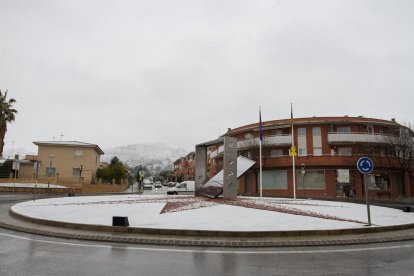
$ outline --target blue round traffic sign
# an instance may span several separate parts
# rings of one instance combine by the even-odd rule
[[[357,164],[358,170],[362,173],[371,173],[373,170],[374,166],[373,162],[370,158],[366,157],[362,157],[358,160]]]

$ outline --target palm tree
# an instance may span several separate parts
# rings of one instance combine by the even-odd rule
[[[3,154],[4,142],[5,135],[7,131],[7,123],[11,123],[11,122],[15,121],[15,114],[18,114],[17,110],[13,108],[13,104],[16,103],[16,100],[11,98],[12,99],[7,99],[7,95],[8,91],[6,90],[3,95],[0,89],[0,157]]]

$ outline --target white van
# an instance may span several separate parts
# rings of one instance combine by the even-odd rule
[[[195,193],[195,181],[185,181],[178,184],[174,187],[167,190],[167,194],[170,195],[186,194],[190,194],[194,195]]]

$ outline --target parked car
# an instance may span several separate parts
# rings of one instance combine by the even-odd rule
[[[172,188],[170,188],[167,190],[167,194],[169,195],[188,194],[194,194],[195,192],[195,181],[184,181]]]
[[[142,185],[143,190],[149,189],[147,190],[152,190],[153,186],[153,183],[151,181],[145,180],[144,181]]]
[[[154,186],[156,187],[154,188],[162,188],[162,185],[160,181],[156,181],[158,182],[155,182]]]
[[[179,183],[175,182],[169,182],[168,185],[168,187],[174,187]]]

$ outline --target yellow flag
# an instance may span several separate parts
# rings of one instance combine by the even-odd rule
[[[290,156],[296,156],[297,155],[296,150],[296,148],[293,144],[292,147],[290,149]]]

